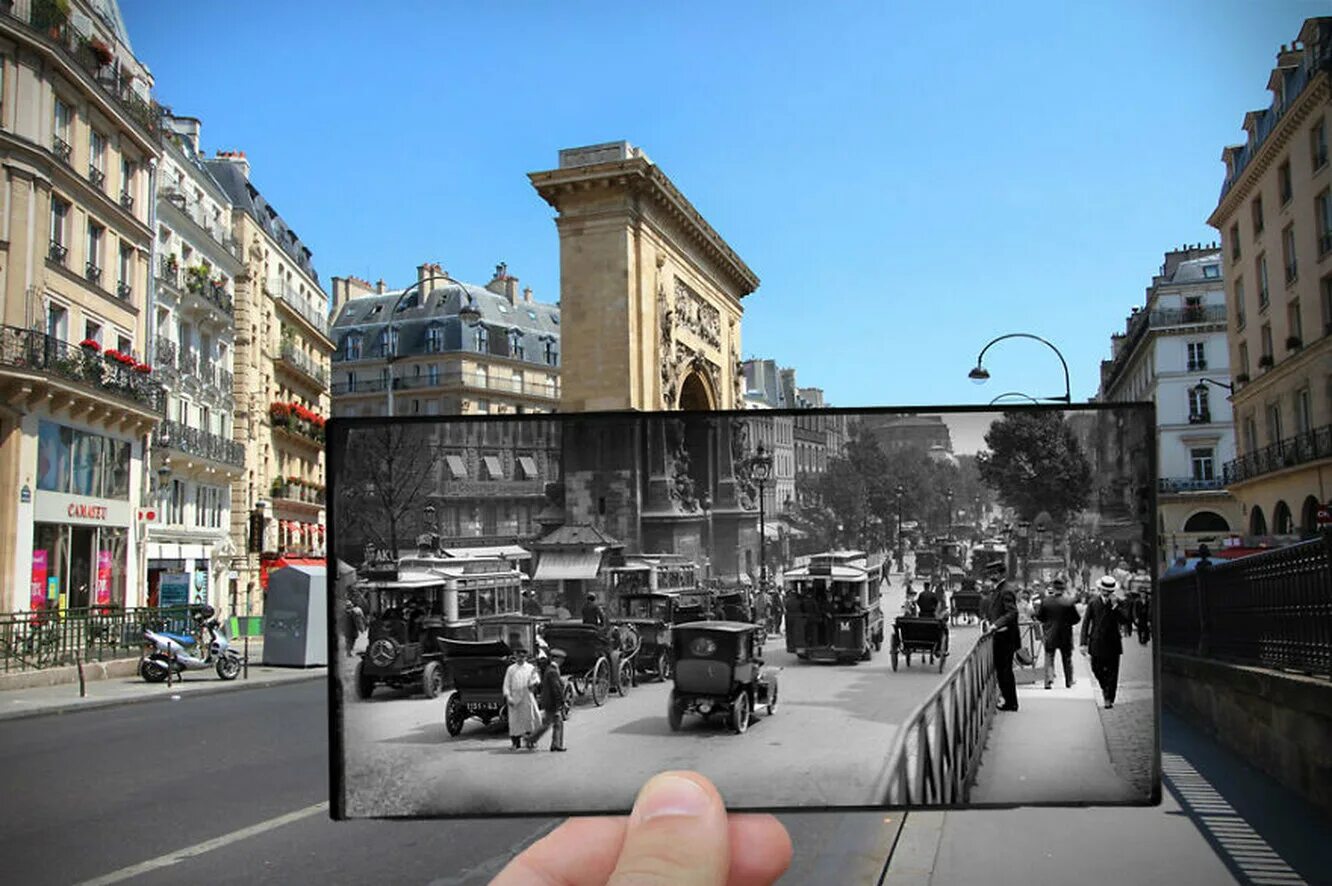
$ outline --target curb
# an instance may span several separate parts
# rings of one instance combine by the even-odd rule
[[[173,694],[181,700],[191,695],[201,695],[269,688],[280,685],[328,679],[326,669],[319,673],[312,673],[291,677],[272,677],[243,681],[239,678],[235,682],[204,685],[186,692],[168,692],[86,701],[62,702],[52,705],[15,710],[0,710],[0,721],[18,720],[50,715],[60,715],[135,704],[173,700]]]
[[[947,811],[912,810],[906,814],[895,843],[886,862],[880,882],[894,886],[930,886],[947,816]]]

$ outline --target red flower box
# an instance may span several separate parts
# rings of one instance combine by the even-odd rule
[[[100,352],[101,346],[96,340],[88,338],[80,342],[80,347],[95,352]]]
[[[152,372],[152,368],[149,364],[143,363],[136,363],[134,367],[135,371],[144,374],[149,374]]]

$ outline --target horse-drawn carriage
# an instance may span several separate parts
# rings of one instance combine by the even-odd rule
[[[904,656],[906,666],[910,667],[912,652],[917,653],[923,661],[927,656],[931,665],[938,661],[939,672],[942,674],[948,652],[947,622],[937,617],[900,616],[895,619],[893,633],[890,644],[890,655],[893,671],[898,670],[900,656]]]
[[[984,616],[984,597],[979,588],[975,578],[963,578],[959,589],[952,594],[950,610],[950,621],[956,625],[960,620],[970,625],[979,622]]]
[[[551,648],[560,648],[567,655],[562,671],[572,686],[575,695],[580,698],[590,695],[595,706],[603,705],[610,691],[612,680],[612,630],[577,621],[563,620],[550,622],[544,630],[545,639]],[[618,682],[621,694],[625,693],[634,680],[635,674],[634,654],[624,657],[617,655],[619,671]],[[628,625],[619,625],[615,628],[623,632],[631,629]]]

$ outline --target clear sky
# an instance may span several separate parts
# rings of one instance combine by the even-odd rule
[[[204,150],[245,150],[254,182],[313,251],[322,282],[348,274],[405,286],[423,261],[436,261],[464,281],[485,283],[500,260],[543,300],[556,300],[560,271],[553,212],[529,185],[526,173],[555,167],[559,148],[623,139],[642,147],[761,278],[761,287],[744,301],[743,355],[776,359],[837,406],[983,403],[1008,390],[1043,396],[1063,393],[1057,357],[1036,341],[1006,340],[985,355],[992,379],[980,388],[965,377],[982,345],[997,335],[1021,330],[1051,339],[1068,359],[1075,401],[1093,395],[1109,344],[1172,246],[1220,239],[1206,223],[1221,188],[1221,147],[1243,140],[1242,115],[1271,101],[1265,87],[1279,45],[1293,41],[1304,18],[1329,12],[1326,2],[1214,0],[1018,3],[540,3],[335,2],[234,0],[224,4],[120,0],[135,51],[155,74],[157,98],[177,113],[202,118]]]

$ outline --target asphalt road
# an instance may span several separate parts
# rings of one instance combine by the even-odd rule
[[[330,821],[327,816],[328,784],[326,686],[316,680],[263,689],[183,697],[179,700],[0,722],[0,753],[6,761],[5,802],[0,805],[0,857],[5,859],[4,880],[34,884],[93,882],[178,883],[362,883],[485,884],[517,851],[555,826],[559,820],[538,818],[447,821]],[[795,842],[795,860],[783,883],[856,883],[876,880],[901,822],[896,814],[812,812],[780,815]],[[570,729],[634,700],[611,699],[606,709],[576,714]],[[717,740],[740,742],[762,738],[761,723],[744,736],[716,735]],[[756,763],[780,779],[780,768],[760,752]],[[820,667],[809,672],[823,677],[835,669]],[[785,700],[774,721],[787,713]],[[405,704],[440,705],[422,700]]]

